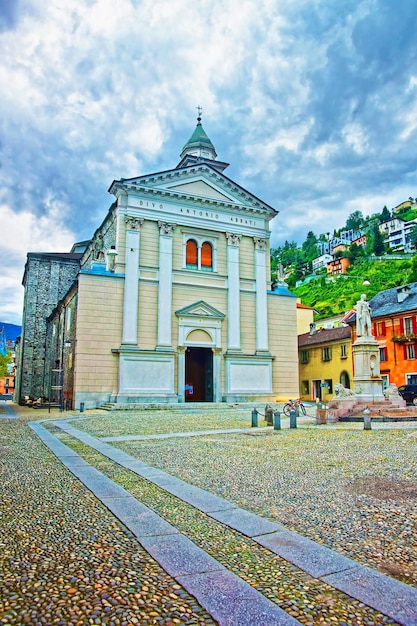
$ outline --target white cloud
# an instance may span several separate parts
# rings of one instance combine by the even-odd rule
[[[0,163],[2,180],[0,199],[2,223],[10,225],[5,251],[4,275],[15,278],[18,292],[27,250],[69,250],[74,240],[90,237],[112,202],[106,190],[113,179],[171,168],[194,127],[197,104],[203,107],[203,123],[221,159],[231,163],[230,176],[281,212],[273,224],[273,245],[288,239],[301,241],[308,230],[320,232],[339,226],[352,210],[380,210],[417,194],[415,157],[412,148],[417,139],[417,50],[410,34],[416,30],[417,15],[410,3],[391,5],[378,0],[334,4],[334,0],[230,0],[224,3],[219,0],[91,0],[20,0],[10,19],[0,25]],[[0,288],[2,310],[11,303],[10,282]]]
[[[0,204],[0,222],[7,226],[7,236],[3,236],[0,245],[0,251],[3,262],[1,286],[2,296],[0,300],[0,321],[20,324],[23,301],[23,292],[22,281],[27,252],[52,252],[56,251],[69,252],[75,240],[74,234],[63,226],[60,215],[61,209],[60,203],[46,200],[46,214],[38,218],[28,210],[18,213],[14,212],[10,206]]]

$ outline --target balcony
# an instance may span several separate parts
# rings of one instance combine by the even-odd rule
[[[408,333],[410,334],[393,335],[392,338],[392,342],[400,344],[413,343],[417,342],[417,334],[415,333]]]

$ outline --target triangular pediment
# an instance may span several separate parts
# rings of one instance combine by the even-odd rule
[[[173,185],[168,188],[176,191],[179,193],[185,193],[197,196],[209,198],[214,198],[228,202],[234,201],[233,197],[227,196],[225,194],[221,193],[211,185],[207,184],[208,183],[201,179],[188,183],[182,183],[177,185]]]
[[[175,314],[179,317],[206,317],[214,319],[224,319],[225,315],[207,303],[201,300],[176,311]]]

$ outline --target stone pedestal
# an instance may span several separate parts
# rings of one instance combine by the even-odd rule
[[[371,336],[361,336],[354,342],[353,347],[354,377],[354,394],[356,399],[360,401],[371,402],[384,402],[385,399],[382,390],[382,380],[380,374],[380,366],[379,343]]]

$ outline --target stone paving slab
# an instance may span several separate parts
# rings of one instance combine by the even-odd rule
[[[249,511],[237,507],[226,510],[211,512],[209,516],[247,536],[250,537],[272,533],[276,531],[282,531],[286,530],[285,527],[280,524],[275,523]]]
[[[141,537],[156,535],[167,535],[178,534],[178,530],[145,505],[132,496],[124,498],[103,497],[101,500],[105,506],[129,528],[138,538]]]
[[[301,623],[266,598],[261,595],[247,583],[228,571],[217,571],[206,573],[180,576],[176,579],[188,592],[198,598],[200,604],[210,613],[220,626],[295,626]]]
[[[359,600],[365,604],[390,617],[404,626],[417,626],[417,589],[380,573],[367,567],[359,565],[355,568],[326,576],[322,579],[334,587]]]
[[[247,428],[240,428],[209,430],[184,432],[156,434],[152,435],[124,435],[105,437],[101,438],[101,441],[106,442],[140,441],[169,439],[170,438],[177,438],[206,436],[224,434],[246,433],[253,431],[252,427]],[[258,427],[256,431],[271,430],[271,427]]]
[[[169,483],[155,481],[156,484],[159,484],[170,493],[205,513],[236,508],[236,505],[224,499],[202,489],[189,484],[177,478],[176,480]]]
[[[271,534],[252,537],[255,541],[308,573],[315,578],[319,578],[325,575],[356,567],[357,563],[347,557],[341,555],[295,532],[284,530],[286,531],[276,532]]]
[[[133,459],[131,456],[130,459],[121,463],[125,468],[135,472],[136,473],[153,470],[153,472],[159,472],[158,468],[153,468],[141,461]]]
[[[59,459],[67,468],[72,470],[73,467],[88,467],[89,463],[80,457],[78,456],[67,455],[69,456],[58,456]]]
[[[99,498],[108,497],[117,497],[121,498],[130,496],[130,493],[126,490],[118,485],[93,467],[89,465],[88,467],[80,466],[73,466],[71,469],[72,473],[89,489]]]
[[[0,402],[0,406],[2,410],[0,412],[0,418],[7,419],[16,419],[19,417],[17,413],[7,404],[7,401],[3,400],[1,401]]]
[[[79,457],[79,455],[74,451],[61,442],[41,425],[42,424],[36,423],[29,423],[29,425],[32,429],[50,449],[57,457]]]
[[[143,537],[151,536],[165,535],[173,535],[179,533],[178,529],[171,525],[152,511],[150,510],[147,512],[142,514],[136,519],[124,519],[123,524],[137,537],[140,542]]]
[[[164,569],[172,576],[176,578],[181,575],[188,574],[193,574],[214,571],[225,570],[224,566],[182,534],[179,533],[174,535],[164,536],[140,537],[138,539],[146,551],[161,564]]]

